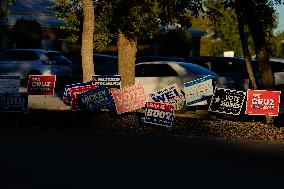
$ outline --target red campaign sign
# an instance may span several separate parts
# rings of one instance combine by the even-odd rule
[[[246,114],[253,115],[263,115],[274,116],[278,116],[279,111],[280,97],[281,92],[279,91],[275,91],[257,90],[248,90],[247,93],[246,113]]]
[[[55,84],[56,80],[56,76],[54,75],[47,76],[45,75],[31,75],[29,76],[28,85],[28,94],[31,95],[53,95],[54,93]]]
[[[152,108],[158,110],[170,112],[174,110],[174,106],[169,104],[162,103],[156,102],[147,102],[147,106],[148,108]]]
[[[147,96],[146,96],[143,84],[140,82],[135,84],[124,88],[111,91],[114,98],[115,103],[117,112],[119,114],[123,113],[128,112],[139,109],[145,106],[145,105],[147,101]]]
[[[70,92],[71,96],[71,106],[72,110],[77,110],[79,108],[78,95],[82,93],[86,92],[90,90],[95,89],[99,86],[97,85],[88,85],[86,86],[80,86],[72,88],[71,88]]]

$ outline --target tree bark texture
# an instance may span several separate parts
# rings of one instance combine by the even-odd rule
[[[82,60],[83,80],[84,82],[91,81],[92,77],[94,74],[93,51],[93,45],[94,25],[94,10],[92,0],[82,0],[83,12],[84,17],[83,22],[82,42],[82,46],[81,50]]]
[[[261,77],[261,86],[259,86],[261,89],[274,90],[275,86],[275,81],[274,77],[269,60],[269,56],[268,45],[266,39],[266,34],[264,30],[265,29],[261,27],[261,23],[257,21],[257,15],[253,15],[255,19],[250,18],[248,21],[248,25],[254,42],[255,50],[257,59],[259,63],[259,69]]]
[[[135,64],[137,48],[137,41],[129,39],[123,33],[119,32],[118,37],[118,73],[121,75],[122,87],[124,87],[135,84]]]
[[[248,73],[249,79],[252,85],[252,89],[257,89],[257,85],[256,80],[254,76],[253,70],[252,68],[251,57],[248,46],[248,43],[244,28],[244,18],[242,13],[239,9],[237,12],[238,25],[238,29],[241,42],[243,52],[245,60],[246,68]]]

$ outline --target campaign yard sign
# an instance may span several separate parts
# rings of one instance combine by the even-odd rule
[[[155,102],[159,102],[168,103],[174,105],[174,106],[176,110],[180,110],[184,105],[185,99],[184,95],[183,95],[177,85],[176,83],[165,88],[159,90],[150,94],[150,96],[153,100]]]
[[[17,93],[19,92],[20,84],[20,76],[15,76],[1,75],[0,78],[0,93],[7,93],[5,92],[13,93]]]
[[[186,103],[188,106],[196,104],[196,103],[204,101],[212,97],[214,92],[213,84],[212,81],[212,77],[208,75],[208,76],[203,77],[189,82],[184,83],[184,89],[186,101]]]
[[[240,113],[242,109],[244,101],[245,101],[246,93],[242,91],[239,91],[221,88],[216,88],[209,107],[209,111],[220,113],[223,113],[235,115],[240,115]]]
[[[281,91],[275,91],[257,90],[248,90],[247,93],[246,113],[246,114],[253,115],[261,115],[274,116],[278,116],[279,111],[279,107]]]
[[[84,85],[82,86],[78,86],[73,88],[72,87],[70,92],[71,98],[71,109],[74,110],[79,110],[79,108],[78,95],[82,93],[86,92],[90,90],[92,90],[98,87],[97,85]]]
[[[147,102],[145,116],[142,120],[144,121],[142,122],[158,125],[168,127],[172,127],[173,125],[174,110],[174,106],[170,104],[161,103],[157,102]]]
[[[96,85],[103,86],[105,86],[110,89],[120,89],[121,87],[121,75],[96,75],[92,76],[92,83]]]
[[[84,82],[82,83],[73,84],[69,85],[66,85],[64,90],[63,97],[63,103],[68,106],[71,106],[72,101],[71,94],[71,89],[74,88],[79,87],[88,86],[92,85],[92,82]]]
[[[22,112],[27,113],[28,111],[28,94],[26,93],[5,93],[5,97],[4,110],[6,112]]]
[[[117,113],[119,114],[123,113],[128,112],[139,109],[145,106],[145,105],[147,101],[147,96],[146,96],[143,84],[140,82],[139,82],[135,84],[121,89],[113,90],[111,91],[115,102]]]
[[[102,109],[106,109],[110,108],[115,107],[114,101],[111,92],[105,86],[101,86],[101,87],[96,88],[80,94],[79,93],[78,98],[80,109],[81,110],[93,112],[99,111]]]
[[[56,80],[56,76],[54,75],[31,75],[29,76],[28,85],[28,94],[31,95],[53,95],[54,93],[55,84]]]

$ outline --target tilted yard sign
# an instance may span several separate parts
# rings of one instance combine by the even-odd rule
[[[246,92],[234,90],[227,89],[221,88],[216,88],[214,92],[214,94],[211,100],[210,106],[209,107],[209,111],[220,113],[230,114],[235,115],[240,115],[246,96]]]
[[[56,80],[56,76],[54,75],[31,75],[29,76],[28,85],[28,91],[29,95],[53,95],[54,93],[55,84]]]
[[[147,100],[147,96],[146,96],[143,84],[140,82],[136,83],[136,84],[122,88],[123,89],[112,90],[112,94],[114,98],[115,103],[117,112],[119,114],[123,113],[128,112],[139,109],[143,107],[145,107]]]
[[[96,75],[92,76],[92,83],[96,85],[103,86],[105,86],[110,89],[120,89],[121,87],[121,75]]]
[[[147,102],[146,110],[144,119],[142,117],[143,122],[162,126],[171,127],[173,126],[174,108],[174,106],[170,104],[161,103],[155,102]]]
[[[253,115],[261,115],[274,116],[278,116],[279,111],[279,107],[281,91],[275,91],[257,90],[248,90],[247,93],[246,113],[246,114]]]
[[[175,110],[179,110],[183,108],[185,102],[185,98],[183,94],[182,94],[180,89],[178,88],[177,84],[174,84],[167,87],[154,92],[150,94],[150,96],[153,100],[155,102],[160,102],[172,104],[175,108]]]
[[[206,77],[199,78],[199,79],[184,83],[184,89],[186,101],[186,103],[188,106],[196,104],[196,103],[204,101],[211,98],[213,96],[214,90],[213,86],[212,77],[210,76],[204,76]]]
[[[28,111],[28,94],[26,93],[5,93],[5,97],[4,110],[6,112],[23,112],[27,113]]]
[[[78,98],[80,110],[88,111],[93,112],[99,111],[103,109],[106,109],[115,107],[114,101],[111,92],[105,86],[101,86],[99,87],[80,94],[79,93]]]
[[[92,85],[92,82],[84,82],[82,83],[67,85],[65,87],[63,95],[63,103],[68,106],[71,106],[72,101],[71,94],[71,89],[74,88],[82,86],[88,86]]]
[[[3,75],[1,76],[0,77],[0,93],[4,93],[7,92],[11,93],[15,93],[19,92],[20,84],[20,76],[15,76]]]
[[[83,86],[78,86],[74,88],[71,88],[70,94],[71,96],[71,109],[74,110],[79,110],[78,97],[79,94],[86,92],[93,89],[98,88],[98,86],[96,85],[87,85]]]

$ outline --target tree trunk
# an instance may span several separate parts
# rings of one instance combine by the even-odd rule
[[[137,44],[136,40],[131,40],[126,37],[124,33],[119,32],[118,37],[118,73],[121,75],[122,87],[124,87],[135,84],[135,64],[137,48]]]
[[[84,17],[83,22],[82,43],[81,53],[82,57],[83,82],[91,81],[92,77],[94,74],[93,51],[93,45],[94,25],[94,10],[92,0],[82,0],[83,13]]]
[[[244,18],[242,13],[239,9],[237,12],[238,25],[238,29],[241,42],[243,52],[245,60],[247,71],[249,78],[250,81],[252,85],[252,89],[257,89],[257,85],[253,72],[251,60],[251,56],[249,51],[247,38],[245,33],[244,26]]]
[[[258,15],[254,14],[248,21],[249,28],[251,32],[253,38],[257,59],[259,63],[259,67],[261,78],[261,83],[259,87],[262,89],[264,89],[272,91],[275,89],[275,81],[274,74],[273,74],[269,60],[269,56],[268,45],[266,39],[266,34],[264,30],[264,27],[262,27],[262,23],[258,20]],[[266,123],[273,123],[273,117],[271,116],[266,116]]]

